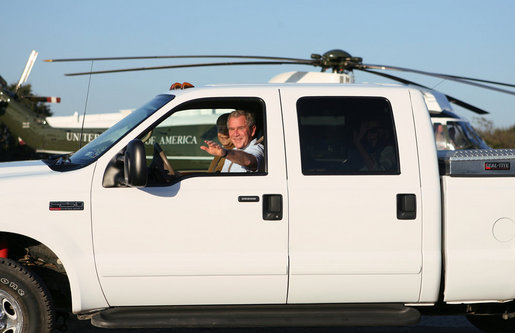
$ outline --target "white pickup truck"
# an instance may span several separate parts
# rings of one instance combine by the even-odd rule
[[[464,314],[481,328],[515,329],[515,186],[513,150],[476,150],[437,152],[430,116],[420,91],[408,88],[376,85],[272,84],[264,85],[213,86],[170,91],[151,100],[74,154],[41,161],[0,163],[0,326],[23,332],[45,332],[51,330],[56,311],[70,311],[100,327],[190,327],[408,325],[418,322],[421,313]],[[217,116],[240,108],[254,114],[257,126],[256,136],[262,137],[265,150],[265,170],[249,173],[207,173],[212,157],[199,148],[206,140],[215,140]],[[355,143],[371,135],[376,142],[367,144],[374,167],[363,163],[363,155],[356,152]],[[168,161],[179,173],[172,177],[162,168]]]

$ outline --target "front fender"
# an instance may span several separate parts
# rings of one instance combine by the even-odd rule
[[[99,283],[94,260],[92,240],[90,195],[91,181],[95,166],[94,164],[81,169],[65,172],[58,172],[50,170],[44,170],[38,165],[34,173],[26,170],[21,175],[13,170],[10,176],[0,177],[0,210],[3,216],[0,222],[0,231],[22,235],[33,239],[43,244],[55,253],[65,268],[69,280],[72,297],[72,310],[76,313],[108,306]],[[83,204],[77,205],[76,209],[55,209],[55,204],[64,204],[62,208],[74,202]],[[54,210],[50,204],[54,202]]]

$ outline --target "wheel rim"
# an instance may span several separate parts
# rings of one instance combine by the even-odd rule
[[[19,303],[9,294],[2,290],[0,290],[0,333],[20,333],[23,325],[23,315],[21,307]]]

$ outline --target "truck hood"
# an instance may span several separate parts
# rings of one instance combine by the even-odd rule
[[[48,174],[53,172],[43,161],[39,160],[29,161],[10,162],[0,163],[0,178],[11,177],[15,177],[31,175],[35,175]]]

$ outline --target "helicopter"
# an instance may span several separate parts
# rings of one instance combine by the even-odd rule
[[[385,70],[414,73],[432,76],[509,94],[515,95],[515,92],[497,86],[515,87],[511,84],[453,75],[434,73],[393,66],[364,64],[361,57],[354,57],[345,51],[336,49],[322,54],[312,54],[310,59],[261,56],[219,55],[150,56],[58,59],[47,59],[45,62],[100,61],[160,59],[205,58],[243,59],[246,61],[230,61],[119,69],[64,74],[70,76],[104,74],[134,71],[195,67],[247,65],[285,65],[289,64],[315,66],[321,68],[321,72],[290,72],[277,75],[269,82],[316,83],[328,83],[349,84],[354,83],[353,71],[361,71],[384,77],[405,85],[413,86],[422,92],[429,110],[435,129],[435,138],[441,137],[443,142],[437,148],[446,150],[484,148],[489,148],[468,122],[453,112],[451,103],[460,106],[477,114],[489,114],[486,111],[456,98],[417,83],[383,72]],[[76,113],[72,116],[43,118],[35,116],[32,112],[17,102],[16,94],[8,91],[4,84],[0,93],[0,121],[7,125],[12,132],[39,153],[56,154],[75,152],[84,143],[91,141],[130,112],[130,110],[117,113],[86,115],[87,121]],[[215,138],[216,130],[213,120],[211,128],[204,133],[197,133],[203,138]],[[174,140],[170,135],[155,139],[165,145]],[[210,119],[216,119],[217,110],[198,110],[210,114]]]
[[[31,110],[19,101],[20,97],[15,94],[2,85],[0,93],[0,123],[4,124],[13,136],[16,137],[20,145],[25,145],[31,148],[41,157],[54,154],[62,154],[78,150],[80,146],[79,142],[87,142],[91,141],[98,136],[106,129],[112,125],[111,122],[102,124],[95,128],[86,127],[81,131],[80,124],[76,126],[71,126],[68,122],[64,127],[58,125],[60,117],[43,117]],[[77,124],[81,117],[75,116]],[[55,124],[59,126],[51,126]]]
[[[106,116],[93,116],[90,120],[88,126],[81,130],[80,117],[75,115],[75,124],[69,121],[63,122],[63,117],[45,117],[31,110],[22,100],[29,99],[34,102],[53,103],[60,103],[61,97],[26,96],[20,93],[20,87],[27,81],[38,54],[34,49],[30,55],[24,70],[14,89],[9,89],[6,81],[0,76],[0,123],[6,126],[10,133],[16,137],[20,145],[25,145],[33,149],[37,155],[42,157],[74,151],[80,148],[80,142],[89,142],[95,138],[112,125],[113,121],[118,121],[124,115],[108,121],[102,121]]]

